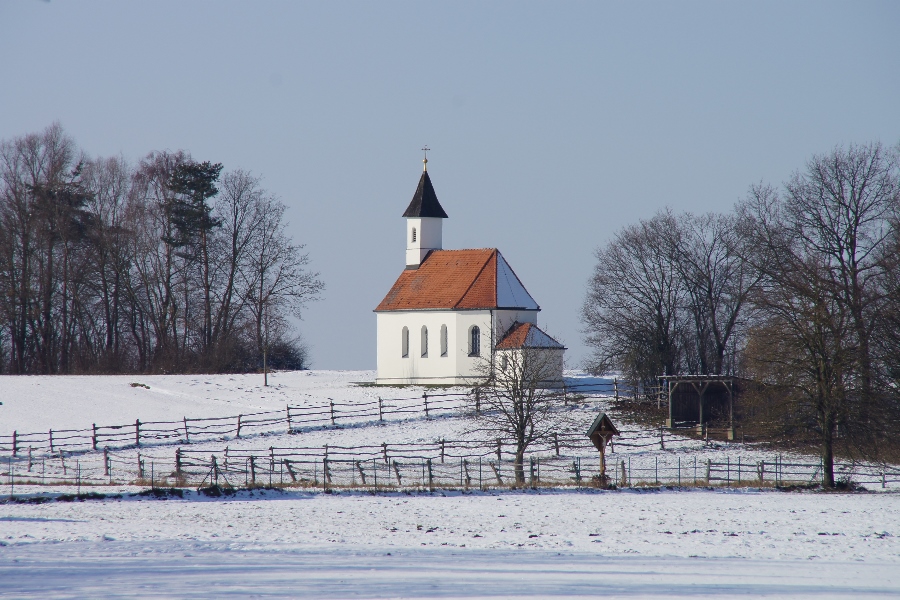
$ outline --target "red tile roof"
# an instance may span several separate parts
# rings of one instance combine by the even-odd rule
[[[473,250],[436,250],[429,253],[418,269],[405,270],[376,309],[376,312],[425,309],[487,309],[498,308],[497,279],[497,264],[499,252],[495,249],[477,249]]]
[[[510,328],[496,346],[497,350],[523,348],[527,347],[536,348],[564,348],[561,344],[541,330],[535,325],[531,323],[520,323],[516,322]]]

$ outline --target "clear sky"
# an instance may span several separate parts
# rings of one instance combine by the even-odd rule
[[[569,346],[568,363],[577,367],[585,355],[578,314],[594,261],[592,252],[620,228],[665,207],[698,212],[729,209],[755,181],[780,182],[813,155],[850,142],[900,142],[900,2],[259,2],[8,1],[0,3],[0,139],[39,130],[57,119],[89,154],[138,159],[151,150],[187,150],[196,158],[251,170],[288,205],[292,234],[304,244],[327,286],[323,299],[308,308],[301,326],[316,368],[375,368],[375,307],[404,267],[404,211],[421,172],[421,146],[430,145],[429,172],[448,218],[444,225],[444,248],[498,247],[543,309],[538,323]]]

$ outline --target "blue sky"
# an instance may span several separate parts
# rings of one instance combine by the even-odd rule
[[[445,2],[117,2],[33,1],[0,3],[0,139],[40,130],[57,119],[89,154],[138,159],[151,150],[185,149],[196,158],[251,170],[288,205],[293,236],[303,244],[328,287],[321,301],[309,306],[301,326],[317,368],[375,368],[375,320],[372,311],[404,266],[404,212],[421,171],[421,146],[430,145],[429,168],[440,201],[450,216],[444,227],[445,248],[498,247],[543,309],[539,323],[569,346],[569,364],[577,366],[585,355],[578,316],[595,250],[621,228],[664,207],[699,212],[729,209],[755,181],[781,182],[811,156],[842,144],[879,140],[889,145],[900,142],[900,2]]]

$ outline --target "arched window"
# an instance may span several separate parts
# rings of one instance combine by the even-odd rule
[[[478,326],[472,326],[470,330],[469,356],[480,356],[480,330]]]
[[[448,356],[448,332],[447,327],[445,324],[441,326],[440,334],[440,338],[441,356],[444,357]]]
[[[501,365],[501,370],[505,372],[507,370],[508,366],[508,358],[505,353],[501,356],[500,367]]]
[[[417,232],[415,227],[413,227],[411,233],[411,242],[414,243],[417,241]]]
[[[402,329],[402,340],[401,338],[402,356],[404,358],[409,358],[409,332],[408,328],[404,326]]]
[[[428,357],[428,332],[427,327],[423,325],[421,329],[421,357]]]

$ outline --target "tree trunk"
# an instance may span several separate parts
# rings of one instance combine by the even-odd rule
[[[823,486],[830,489],[835,487],[834,470],[833,440],[835,425],[835,420],[834,415],[829,412],[823,420],[823,435],[822,456],[823,478]]]
[[[517,445],[514,465],[515,477],[517,485],[525,485],[524,457],[525,449],[521,443]]]

